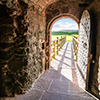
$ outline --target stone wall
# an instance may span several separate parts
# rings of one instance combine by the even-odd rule
[[[9,0],[8,2],[5,0],[1,0],[0,3],[0,96],[13,96],[16,94],[24,93],[30,89],[32,84],[39,76],[43,71],[42,60],[44,55],[43,52],[42,47],[42,43],[45,39],[45,31],[44,27],[45,23],[44,24],[45,18],[44,16],[43,18],[42,10],[40,13],[39,8],[39,7],[35,5],[30,2],[25,2],[22,0]]]

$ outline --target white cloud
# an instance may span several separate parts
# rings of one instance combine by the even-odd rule
[[[59,22],[54,24],[52,28],[52,31],[56,31],[65,30],[78,30],[78,26],[77,23],[74,23],[70,22],[72,23],[68,22],[60,22],[62,21]]]
[[[68,24],[68,22],[65,23]]]

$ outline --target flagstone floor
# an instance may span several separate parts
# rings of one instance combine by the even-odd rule
[[[50,70],[47,71],[42,74],[40,78],[38,78],[36,82],[33,85],[29,92],[15,99],[16,100],[96,100],[88,94],[88,93],[81,89],[78,85],[76,73],[76,70],[73,57],[72,43],[70,42],[66,42],[62,49],[61,50],[57,56],[56,54],[56,58],[51,61],[51,66]]]

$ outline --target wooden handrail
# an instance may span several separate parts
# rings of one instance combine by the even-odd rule
[[[61,47],[62,48],[66,41],[66,36],[62,37],[59,39],[57,36],[57,39],[51,41],[51,43],[54,43],[52,44],[51,45],[51,58],[54,58],[55,60],[55,55],[59,53],[57,52],[60,51]]]
[[[73,36],[73,38],[77,43],[78,41],[77,37]]]
[[[78,55],[78,42],[79,42],[77,38],[78,37],[73,36],[73,42],[72,40],[73,44],[73,48],[75,56],[76,56],[76,61],[78,57],[77,53]]]
[[[50,41],[52,42],[63,39],[67,36],[65,36],[59,39],[57,39]],[[58,37],[57,36],[57,38],[58,38]]]

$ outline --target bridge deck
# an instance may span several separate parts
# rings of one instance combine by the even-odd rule
[[[51,61],[51,67],[52,65],[51,69],[45,72],[33,85],[33,86],[28,93],[17,98],[16,100],[95,100],[94,98],[89,95],[78,86],[76,73],[76,69],[74,63],[73,55],[72,44],[71,42],[66,42],[62,49],[61,50],[57,56],[56,54],[56,58]]]

